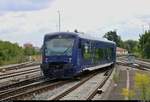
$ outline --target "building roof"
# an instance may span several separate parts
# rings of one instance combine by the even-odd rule
[[[27,47],[32,47],[34,46],[30,43],[26,43],[22,46]]]
[[[119,51],[127,51],[127,50],[119,47],[118,46],[116,50]]]

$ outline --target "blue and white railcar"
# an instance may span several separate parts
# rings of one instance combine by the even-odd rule
[[[42,57],[43,55],[42,60],[41,69],[43,72],[44,76],[51,78],[69,78],[77,75],[86,70],[93,70],[104,67],[114,65],[116,61],[116,45],[114,42],[99,38],[95,37],[87,36],[87,34],[76,33],[72,32],[57,32],[53,33],[45,35],[43,44]]]

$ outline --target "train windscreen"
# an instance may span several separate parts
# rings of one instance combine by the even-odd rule
[[[64,55],[71,56],[72,54],[72,50],[74,42],[74,38],[72,38],[66,37],[68,38],[64,37],[58,37],[60,36],[53,38],[46,41],[45,44],[45,55],[48,56],[60,55]]]

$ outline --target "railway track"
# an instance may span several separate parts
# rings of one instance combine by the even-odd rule
[[[27,79],[23,80],[19,82],[8,84],[6,85],[2,85],[0,88],[0,93],[3,93],[10,90],[14,89],[18,87],[20,87],[24,85],[30,84],[34,82],[37,82],[39,80],[45,79],[41,76],[37,76],[39,75],[32,77],[31,77]]]
[[[27,63],[17,64],[10,66],[6,66],[0,67],[0,72],[4,72],[12,70],[15,70],[28,67],[32,66],[36,66],[41,64],[40,63],[34,62],[25,62]]]
[[[150,69],[150,61],[148,60],[137,58],[136,58],[133,60],[135,64],[137,64],[142,67],[145,67]],[[119,59],[117,60],[123,61],[127,63],[129,62],[128,59],[128,57],[126,56],[124,57],[117,58]]]
[[[148,62],[150,63],[150,59],[146,59],[136,58],[136,59],[141,61]]]
[[[60,93],[58,93],[58,94],[54,96],[49,98],[49,100],[69,100],[67,99],[72,100],[92,100],[93,98],[97,93],[99,88],[101,88],[105,83],[111,74],[111,73],[113,69],[112,69],[108,71],[104,71],[103,73],[96,72],[93,74],[87,77],[81,81],[77,84],[74,85]],[[84,88],[82,88],[80,91],[80,87],[84,87],[83,85],[88,83],[86,82],[89,81],[97,75],[100,74],[103,76],[106,76],[102,78],[104,79],[100,81],[96,86],[97,87],[95,87],[91,90],[89,94],[86,95],[88,96],[82,96],[84,97],[80,96],[76,96],[78,95],[81,95],[81,90],[84,91]],[[71,96],[67,98],[66,96],[68,95],[68,97],[70,93],[72,93],[72,95],[70,95]],[[79,90],[79,92],[74,92],[77,90]],[[86,88],[87,86],[85,85]]]
[[[23,99],[24,97],[31,96],[34,94],[38,94],[42,92],[49,91],[47,90],[52,90],[57,87],[60,87],[65,84],[74,82],[74,80],[64,80],[60,81],[52,80],[53,81],[47,80],[43,80],[35,83],[33,83],[19,87],[16,88],[12,90],[3,92],[4,93],[0,94],[0,99],[1,101],[14,100]],[[90,78],[94,77],[95,75],[99,73],[98,71],[93,74],[91,75],[88,74],[88,76],[84,77],[80,83],[81,84],[79,84],[76,86],[75,86],[69,90],[71,90],[74,89],[78,87],[87,81],[91,79]]]
[[[96,75],[98,73],[95,73],[91,75],[86,78],[77,84],[68,89],[61,93],[59,93],[59,94],[55,96],[50,98],[50,100],[58,100],[62,98],[63,97],[77,88],[87,81],[92,77]]]
[[[68,82],[69,81],[58,81],[54,82],[53,80],[53,82],[48,80],[44,81],[46,80],[42,80],[38,82],[37,82],[22,86],[10,91],[4,92],[1,94],[0,95],[0,99],[1,101],[14,100],[21,99],[21,97],[24,97],[29,95],[33,95],[35,93],[41,93],[39,92],[44,91],[46,90],[56,88],[54,87],[59,86]]]
[[[117,61],[117,65],[118,64],[131,67],[134,68],[136,68],[142,70],[150,71],[150,63],[148,64],[136,62],[133,64],[128,63],[127,59],[123,59],[119,61]]]
[[[113,69],[111,70],[105,74],[106,77],[102,80],[101,84],[98,85],[92,93],[88,96],[87,100],[91,100],[95,97],[93,96],[97,96],[95,95],[98,94],[102,93],[102,90],[101,89],[105,84],[107,80],[108,80],[111,75],[113,71]],[[100,92],[97,91],[101,90]]]
[[[32,67],[34,68],[26,69],[22,70],[8,73],[0,74],[0,80],[13,77],[16,76],[22,75],[25,74],[23,75],[36,72],[38,72],[40,71],[40,68],[38,67]]]
[[[9,73],[0,74],[0,92],[1,94],[1,89],[4,89],[2,90],[6,89],[8,90],[10,86],[14,86],[14,89],[16,85],[16,88],[19,84],[20,86],[26,83],[31,83],[30,79],[31,80],[32,80],[36,78],[41,76],[40,69],[39,67],[30,67],[32,68],[23,69],[16,71],[12,72],[12,71]]]

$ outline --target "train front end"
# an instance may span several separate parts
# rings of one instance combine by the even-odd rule
[[[75,65],[76,61],[75,60],[76,49],[75,42],[76,44],[76,39],[75,35],[68,34],[62,33],[58,33],[56,34],[50,35],[46,35],[44,39],[43,50],[43,56],[42,60],[41,69],[42,70],[45,77],[50,78],[69,78],[75,75],[76,71],[75,69]]]

